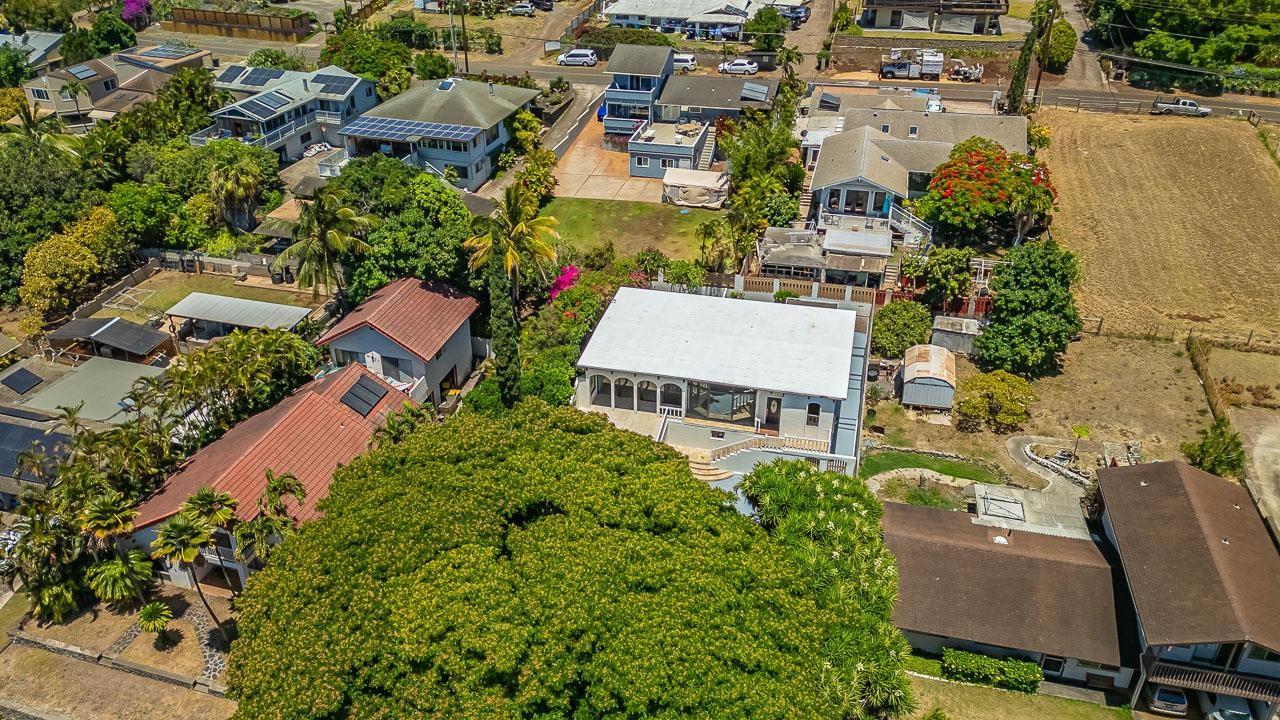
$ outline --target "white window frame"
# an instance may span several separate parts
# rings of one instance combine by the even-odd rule
[[[40,88],[32,88],[31,90],[33,99],[44,101],[49,101],[50,97],[47,90]]]
[[[662,169],[679,168],[678,159],[663,157],[665,158],[660,158],[660,166]]]
[[[919,130],[918,126],[909,126],[909,138],[917,138],[919,134]]]
[[[886,123],[881,125],[881,131],[885,134],[889,134],[891,129],[891,125]]]
[[[635,159],[635,166],[638,168],[648,168],[650,165],[650,158],[646,156],[637,156]]]

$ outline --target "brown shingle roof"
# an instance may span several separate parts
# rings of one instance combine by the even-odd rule
[[[393,282],[377,291],[353,310],[318,340],[318,344],[325,345],[359,327],[369,326],[426,362],[430,362],[435,355],[478,308],[478,302],[470,296],[450,286],[442,284],[428,284],[414,278],[405,278]]]
[[[196,454],[170,478],[160,490],[141,504],[134,526],[142,529],[176,514],[184,500],[205,484],[230,494],[238,500],[237,516],[244,521],[256,516],[256,504],[266,488],[265,470],[294,473],[307,490],[302,506],[289,508],[298,521],[317,517],[316,502],[326,497],[335,469],[365,451],[374,431],[386,415],[399,409],[408,398],[356,363],[345,369],[305,385],[280,403],[242,422]],[[342,402],[343,395],[362,377],[371,379],[388,391],[365,417]]]
[[[886,544],[898,560],[899,598],[895,611],[895,623],[900,629],[1003,647],[1074,658],[1115,666],[1121,665],[1111,567],[1091,541],[974,525],[970,514],[886,502],[883,522]],[[1005,544],[996,543],[996,536],[1004,537]]]
[[[1148,645],[1252,641],[1274,650],[1280,650],[1280,557],[1246,489],[1181,462],[1163,462],[1099,470],[1099,489]]]

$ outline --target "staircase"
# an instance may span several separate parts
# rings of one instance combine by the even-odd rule
[[[703,171],[708,170],[714,158],[716,147],[716,142],[717,132],[715,126],[713,125],[708,128],[706,140],[697,161],[696,169]]]
[[[808,219],[811,205],[812,195],[812,180],[813,176],[811,171],[806,171],[805,177],[799,202],[799,219],[804,220]]]
[[[698,460],[690,459],[689,464],[692,473],[696,479],[708,483],[727,479],[732,477],[733,473],[714,466],[709,462],[702,460]]]
[[[901,263],[897,262],[892,262],[886,266],[881,285],[881,289],[889,289],[895,287],[900,275]]]
[[[898,204],[891,205],[889,221],[894,231],[902,233],[904,239],[903,243],[905,248],[910,251],[918,251],[930,245],[932,240],[933,227]]]

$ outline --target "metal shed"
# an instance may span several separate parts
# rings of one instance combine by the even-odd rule
[[[949,349],[935,345],[916,345],[907,350],[896,380],[897,390],[904,406],[935,410],[951,410],[956,387],[955,356]]]
[[[934,321],[933,330],[930,340],[932,344],[946,348],[954,353],[967,354],[973,353],[973,341],[981,331],[981,326],[978,319],[942,316],[937,316]]]

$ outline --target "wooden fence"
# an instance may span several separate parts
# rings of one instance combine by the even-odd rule
[[[388,0],[369,0],[363,3],[357,8],[351,11],[351,17],[356,20],[366,20],[379,10],[387,5]]]
[[[162,28],[169,31],[219,35],[252,39],[296,42],[311,33],[311,21],[307,15],[283,16],[174,7],[172,20],[161,22]]]

